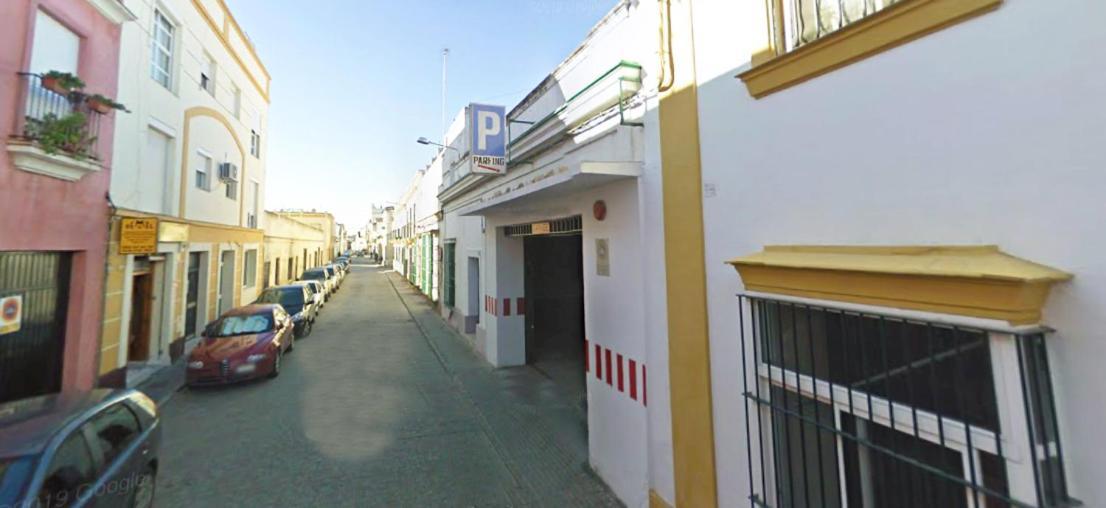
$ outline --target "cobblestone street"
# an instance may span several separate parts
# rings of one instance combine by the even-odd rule
[[[579,405],[531,367],[493,370],[437,317],[427,301],[396,275],[371,266],[355,264],[341,289],[324,308],[311,335],[297,343],[279,378],[225,388],[182,390],[163,406],[164,440],[157,505],[164,506],[618,506],[617,500],[588,467],[584,417]]]

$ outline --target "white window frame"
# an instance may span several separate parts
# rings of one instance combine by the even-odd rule
[[[151,38],[150,71],[151,78],[169,90],[173,91],[174,76],[175,53],[177,25],[160,7],[155,7],[154,12],[153,24],[150,34]],[[161,43],[159,36],[162,31],[167,32],[169,41],[168,47]],[[159,56],[165,56],[168,62],[166,69],[159,65]],[[167,29],[164,25],[168,25]]]
[[[260,134],[255,130],[251,129],[250,144],[250,154],[256,158],[260,158]]]
[[[976,481],[981,483],[983,476],[980,452],[998,455],[1000,445],[1006,469],[1008,496],[1033,504],[1036,498],[1033,467],[1030,461],[1029,439],[1017,347],[1017,334],[1030,332],[1034,327],[1014,327],[999,321],[804,298],[747,291],[740,295],[763,301],[773,301],[926,322],[948,324],[987,331],[999,426],[1002,430],[1001,442],[995,432],[941,415],[939,424],[936,413],[880,397],[852,388],[852,404],[846,387],[788,369],[770,365],[756,357],[757,373],[749,371],[748,376],[758,376],[748,388],[767,400],[771,398],[771,388],[781,388],[834,409],[834,424],[837,431],[843,431],[843,416],[852,416],[859,422],[874,424],[914,437],[914,413],[918,422],[918,438],[941,447],[941,431],[944,437],[944,448],[960,454],[964,481],[970,481],[973,464]],[[768,483],[765,502],[776,507],[782,500],[776,499],[774,438],[766,438],[763,453],[765,471],[761,472],[759,462],[753,464],[757,477],[763,474]],[[834,439],[838,457],[837,469],[841,495],[840,506],[848,507],[844,439],[837,435]],[[762,425],[766,436],[773,436],[773,423],[778,416],[770,415],[772,408],[762,406],[757,418],[750,419],[750,435],[757,436]],[[742,299],[741,311],[746,334],[753,342],[762,340],[754,332],[750,300]],[[964,488],[967,506],[986,506],[986,496],[978,493],[973,505],[971,488]],[[759,457],[761,444],[756,438],[747,442],[754,457]],[[973,456],[969,461],[966,429],[970,430]],[[1044,455],[1044,450],[1038,445],[1037,456]],[[1056,457],[1055,450],[1050,448],[1047,455]],[[752,347],[746,353],[753,359]],[[868,412],[869,402],[873,411]]]
[[[233,82],[231,82],[232,100],[232,112],[235,118],[241,119],[242,103],[242,97],[241,88]]]
[[[212,173],[214,169],[214,157],[209,153],[201,149],[195,150],[199,158],[197,166],[194,170],[194,174],[197,175],[201,173],[205,175],[205,185],[201,186],[194,175],[194,187],[209,192],[212,190]]]

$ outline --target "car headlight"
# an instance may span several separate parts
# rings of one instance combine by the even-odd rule
[[[201,369],[204,367],[204,363],[201,361],[193,361],[188,363],[188,368],[193,369]]]
[[[264,360],[269,356],[265,354],[252,354],[247,357],[247,361],[253,363],[259,362]]]

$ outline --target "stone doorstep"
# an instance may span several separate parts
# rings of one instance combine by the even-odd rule
[[[184,351],[180,358],[174,363],[128,363],[127,386],[142,391],[153,398],[159,405],[167,402],[172,395],[183,387],[185,380],[184,372],[188,356],[199,342],[200,338],[196,336],[185,340]],[[138,371],[132,375],[132,370]]]

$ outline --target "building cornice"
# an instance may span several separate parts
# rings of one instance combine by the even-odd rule
[[[119,0],[88,0],[89,3],[108,20],[117,25],[121,24],[128,21],[133,21],[137,19],[137,16]]]

